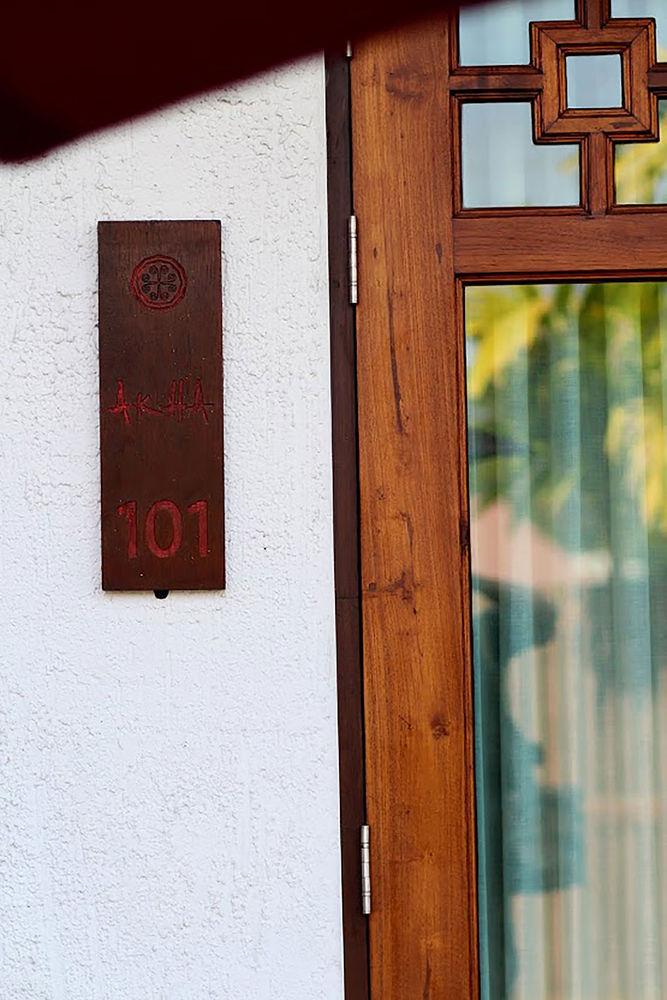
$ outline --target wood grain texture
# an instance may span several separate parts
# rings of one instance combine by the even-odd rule
[[[450,88],[453,93],[464,94],[469,97],[483,96],[488,92],[495,91],[504,96],[509,93],[530,97],[536,95],[543,85],[543,76],[542,71],[529,67],[518,67],[505,70],[500,69],[472,68],[463,67],[456,70],[452,75],[450,83]]]
[[[355,209],[359,219],[360,297],[357,313],[361,499],[362,598],[367,762],[367,805],[371,836],[374,907],[370,920],[371,995],[378,1000],[472,1000],[478,996],[471,693],[469,643],[469,579],[465,452],[463,347],[458,337],[452,254],[452,155],[449,130],[447,18],[441,18],[356,46],[352,69]]]
[[[515,276],[523,274],[538,274],[567,277],[577,272],[592,275],[612,272],[620,274],[635,273],[641,277],[665,272],[665,227],[667,211],[663,206],[641,210],[617,210],[600,217],[581,215],[516,215],[495,213],[490,225],[490,214],[485,218],[457,218],[454,222],[454,252],[456,274],[463,276]]]
[[[613,183],[613,147],[606,135],[598,132],[590,134],[582,149],[582,193],[583,203],[590,215],[598,217],[606,213],[609,205],[613,203],[614,188]]]
[[[648,75],[648,84],[651,90],[660,96],[667,94],[667,64],[659,63],[650,69]]]
[[[352,208],[349,59],[342,53],[326,55],[326,75],[331,361],[333,478],[337,659],[340,810],[345,1000],[369,1000],[368,921],[361,911],[361,886],[359,857],[360,827],[365,821],[365,779],[361,644],[356,363],[354,309],[349,303],[347,241],[347,227]]]

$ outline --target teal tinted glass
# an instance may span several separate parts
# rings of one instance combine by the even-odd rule
[[[530,63],[529,25],[530,21],[555,20],[572,20],[575,16],[574,0],[501,0],[501,2],[485,3],[463,9],[459,16],[459,58],[461,65],[491,66],[496,65],[522,65]]]
[[[576,206],[579,202],[579,147],[575,145],[537,145],[533,142],[531,108],[528,102],[463,103],[461,122],[463,208]]]
[[[465,290],[466,322],[480,936],[482,1000],[658,1000],[667,996],[667,639],[667,299],[667,285],[660,283],[475,286]]]
[[[567,106],[573,108],[591,109],[600,108],[614,108],[623,106],[623,99],[620,56],[616,54],[604,54],[600,55],[576,55],[566,56]]]
[[[657,40],[658,58],[661,61],[667,60],[667,0],[612,0],[611,7],[612,17],[637,18],[650,17],[655,19]]]
[[[658,142],[635,143],[623,143],[615,145],[615,187],[617,204],[667,204],[667,101],[663,100],[659,104],[660,138]]]

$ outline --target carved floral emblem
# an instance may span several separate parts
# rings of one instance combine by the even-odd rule
[[[143,259],[135,268],[132,275],[131,286],[136,298],[144,305],[152,309],[169,309],[177,305],[184,297],[187,286],[187,278],[184,268],[177,260],[169,256],[160,254]]]

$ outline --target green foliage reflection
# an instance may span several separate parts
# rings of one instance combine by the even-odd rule
[[[640,518],[658,545],[663,544],[667,523],[665,412],[667,401],[667,344],[662,333],[663,314],[667,315],[667,287],[654,283],[469,287],[466,297],[472,458],[479,463],[474,484],[479,508],[501,497],[513,503],[516,517],[527,516],[564,546],[611,549],[610,490],[619,516]],[[580,533],[572,534],[572,515],[581,525]]]

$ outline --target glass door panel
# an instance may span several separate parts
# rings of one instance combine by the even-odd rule
[[[575,16],[575,0],[503,0],[492,2],[488,1],[464,8],[460,11],[459,30],[460,65],[484,66],[529,64],[530,60],[529,23],[535,21],[573,20]]]
[[[461,109],[461,158],[462,202],[464,208],[578,206],[580,201],[580,175],[579,148],[577,144],[537,145],[533,140],[531,107],[528,102],[487,102],[465,102]]]
[[[667,101],[659,100],[659,142],[619,143],[615,145],[615,195],[617,204],[665,204],[667,200]]]
[[[661,1000],[667,992],[667,283],[597,283],[580,284],[468,286],[465,297],[471,520],[481,976],[483,1000]]]
[[[613,18],[653,18],[656,23],[656,32],[657,52],[658,60],[663,61],[667,56],[667,0],[611,0],[611,13]]]

